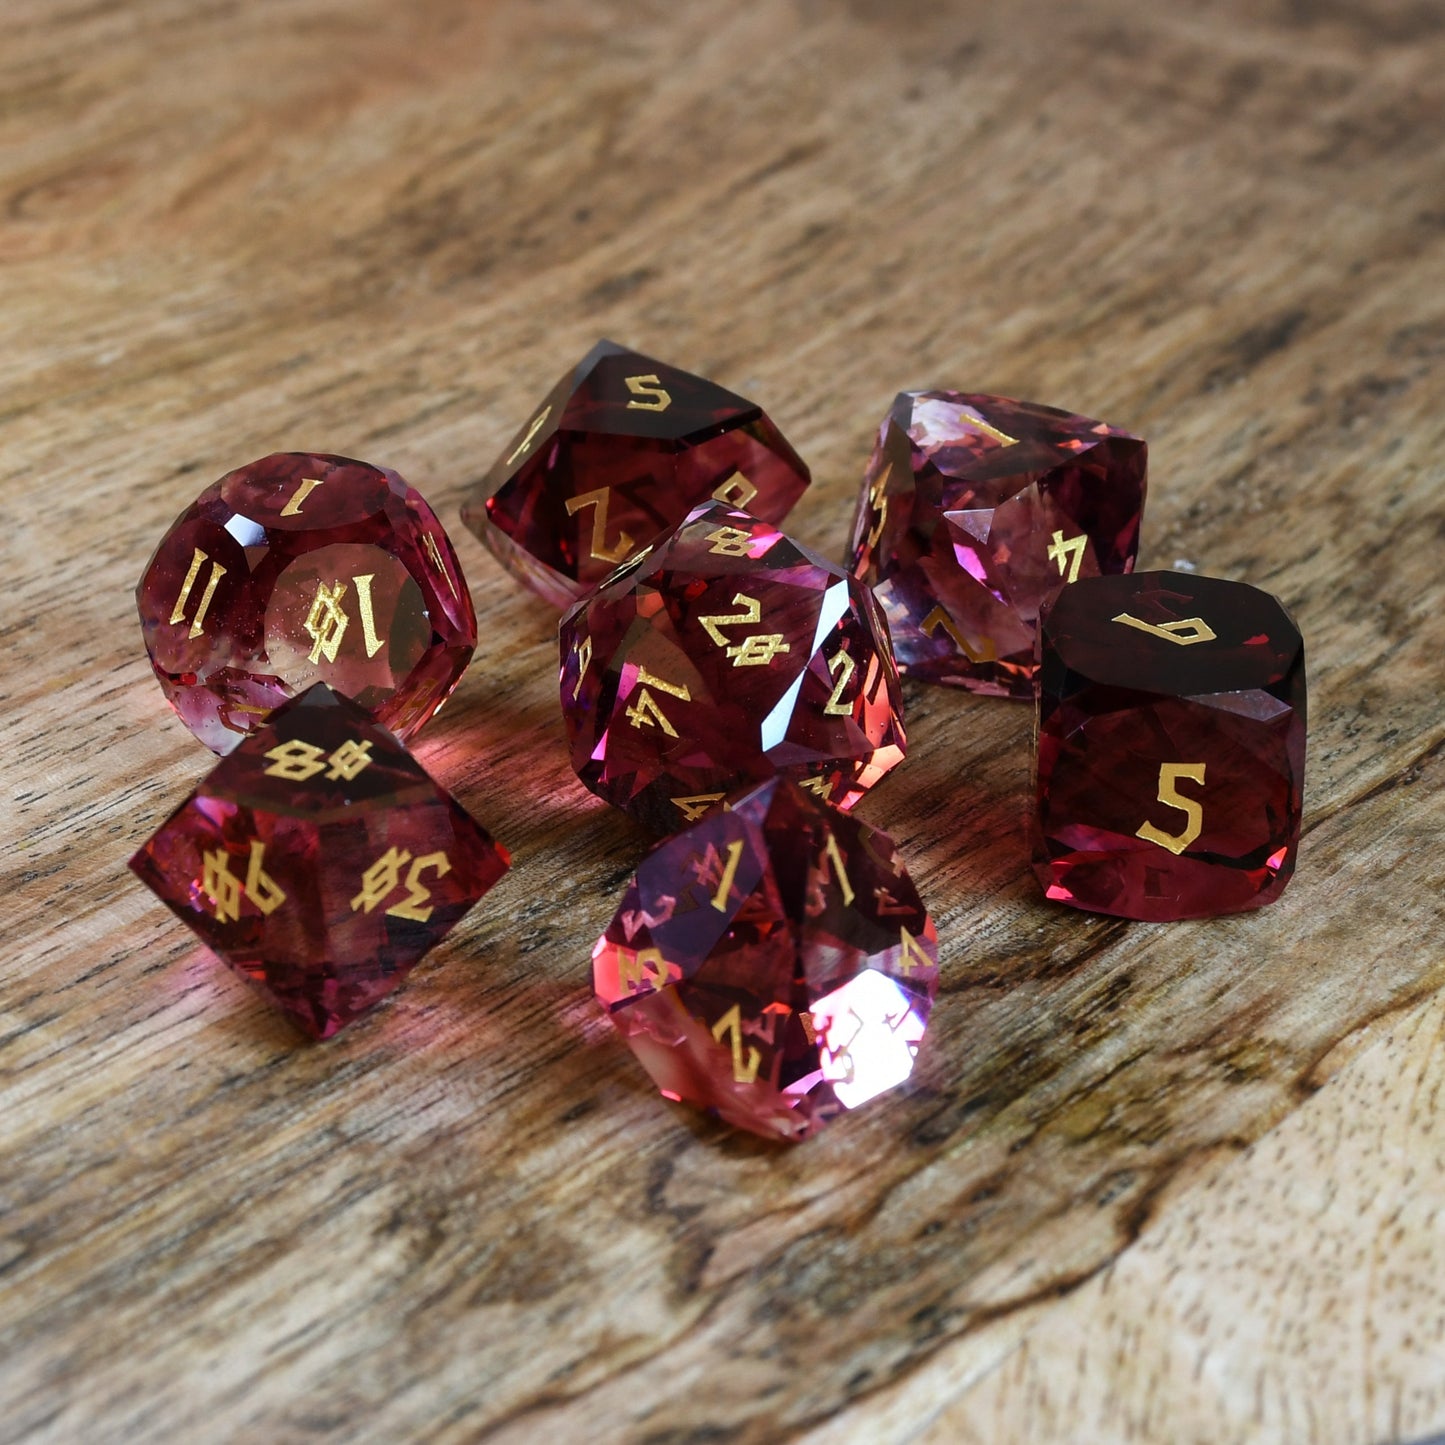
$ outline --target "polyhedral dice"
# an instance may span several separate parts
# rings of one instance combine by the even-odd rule
[[[859,499],[852,543],[852,571],[874,589],[889,620],[899,671],[927,681],[960,685],[979,693],[1026,699],[1033,695],[1038,610],[1059,588],[1083,577],[1129,572],[1134,565],[1146,488],[1146,443],[1117,428],[1046,406],[982,394],[924,391],[900,393],[882,426]]]
[[[595,995],[665,1096],[703,1106],[737,1126],[771,1137],[795,1141],[909,1078],[938,986],[936,931],[890,838],[808,795],[786,779],[773,779],[659,845],[642,863],[593,955]]]
[[[901,697],[885,623],[871,594],[855,579],[765,522],[717,501],[696,509],[678,530],[571,609],[561,622],[561,699],[574,767],[585,786],[657,832],[672,832],[719,803],[727,792],[782,771],[821,797],[847,809],[905,755]]]
[[[224,961],[314,1037],[327,1038],[399,985],[419,959],[451,929],[509,868],[509,854],[432,779],[390,732],[370,719],[365,710],[321,684],[282,707],[220,763],[131,860],[132,870]]]
[[[1172,920],[1257,908],[1278,898],[1294,870],[1300,827],[1306,732],[1306,683],[1302,637],[1276,599],[1245,584],[1178,572],[1092,578],[1064,589],[1042,618],[1036,762],[1035,870],[1048,897],[1086,909],[1135,919]]]
[[[411,736],[445,701],[472,657],[477,628],[469,592],[450,541],[425,500],[395,472],[339,457],[307,454],[275,454],[233,471],[205,490],[168,530],[146,569],[136,592],[145,642],[162,689],[185,724],[212,750],[226,754],[274,708],[320,680],[349,695],[402,739]]]
[[[462,510],[463,521],[519,580],[562,609],[600,583],[614,568],[673,529],[699,503],[712,497],[746,509],[767,521],[780,522],[810,482],[809,470],[759,406],[713,383],[604,340],[560,380],[490,470]]]

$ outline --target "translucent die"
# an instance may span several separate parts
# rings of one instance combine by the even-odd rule
[[[224,961],[315,1038],[329,1037],[397,987],[420,958],[443,937],[509,868],[509,854],[424,771],[396,738],[360,708],[322,684],[281,708],[214,769],[130,861],[133,871]]]
[[[759,406],[709,381],[604,340],[559,380],[461,509],[464,523],[515,577],[557,607],[563,609],[602,581],[614,568],[671,531],[698,504],[712,497],[747,509],[762,519],[779,523],[809,484],[809,470]]]
[[[963,686],[979,693],[1032,699],[1038,614],[1049,597],[1083,577],[1129,572],[1134,565],[1146,489],[1147,449],[1143,441],[1113,426],[1046,406],[985,394],[929,391],[900,394],[885,419],[864,479],[856,513],[850,566],[875,591],[889,620],[900,671],[924,680]]]
[[[561,700],[574,767],[585,786],[659,833],[675,830],[700,816],[731,790],[782,772],[839,807],[848,808],[905,756],[901,694],[882,615],[869,591],[840,569],[748,513],[714,502],[696,509],[673,535],[623,568],[564,616],[561,626]]]
[[[320,680],[346,694],[400,737],[410,737],[441,706],[462,674],[476,645],[476,624],[471,599],[450,541],[424,499],[396,473],[335,456],[275,454],[234,471],[204,491],[164,535],[136,590],[145,643],[157,678],[179,716],[199,739],[219,754],[228,752],[276,707]]]
[[[939,983],[936,931],[890,838],[826,805],[782,778],[743,795],[657,847],[642,863],[613,920],[593,951],[596,998],[666,1097],[704,1107],[737,1126],[776,1139],[795,1141],[909,1079]]]
[[[1170,920],[1233,912],[1265,905],[1279,896],[1294,871],[1300,829],[1306,737],[1306,685],[1303,642],[1291,618],[1273,597],[1245,584],[1189,574],[1149,573],[1089,580],[1064,590],[1043,617],[1035,772],[1034,868],[1048,897],[1077,907],[1134,919]]]

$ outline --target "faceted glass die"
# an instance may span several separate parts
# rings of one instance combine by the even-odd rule
[[[164,535],[136,590],[146,648],[163,690],[184,723],[212,750],[225,754],[279,705],[321,680],[352,697],[400,738],[410,737],[440,707],[458,681],[476,646],[476,623],[471,598],[450,540],[425,500],[395,472],[335,456],[284,452],[235,469],[203,492]]]
[[[713,383],[604,340],[558,382],[463,506],[462,520],[511,573],[553,605],[564,609],[607,577],[614,568],[676,527],[694,506],[712,497],[745,508],[764,520],[780,523],[811,481],[808,469],[759,406]]]
[[[1300,829],[1306,734],[1306,685],[1303,640],[1278,600],[1246,584],[1179,572],[1094,578],[1064,589],[1043,616],[1035,769],[1034,869],[1049,897],[1078,907],[1133,919],[1170,920],[1228,913],[1261,906],[1277,898],[1293,873]]]
[[[394,736],[354,703],[319,684],[276,712],[219,764],[130,861],[131,868],[213,951],[314,1037],[327,1038],[399,985],[416,962],[448,932],[509,868],[510,855],[431,778]]]
[[[960,685],[979,693],[1031,699],[1039,608],[1061,587],[1084,577],[1132,571],[1148,480],[1146,443],[1116,427],[1050,407],[986,394],[923,391],[900,393],[883,423],[865,476],[855,518],[850,561],[853,572],[875,590],[889,621],[899,670],[926,681]]]
[[[901,693],[884,620],[871,593],[847,573],[748,513],[712,501],[694,511],[678,530],[571,609],[560,623],[561,699],[574,768],[586,787],[657,832],[673,832],[720,802],[728,791],[782,772],[839,807],[848,808],[905,756]]]
[[[644,860],[593,954],[595,995],[665,1096],[699,1105],[738,1127],[778,1139],[797,1140],[909,1078],[938,985],[936,931],[889,837],[819,801],[786,779],[772,779],[662,843]]]

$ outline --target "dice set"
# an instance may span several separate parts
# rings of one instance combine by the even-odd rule
[[[897,396],[866,467],[845,566],[831,564],[778,527],[810,482],[809,470],[758,406],[698,376],[602,341],[543,398],[461,510],[463,521],[518,580],[561,611],[559,698],[574,770],[584,786],[658,835],[593,952],[594,995],[662,1093],[771,1139],[797,1140],[909,1078],[939,985],[937,932],[891,839],[848,813],[906,754],[901,675],[1034,704],[1033,868],[1047,899],[1124,918],[1167,922],[1252,909],[1277,899],[1294,870],[1301,811],[1306,709],[1302,639],[1279,602],[1247,585],[1188,573],[1134,573],[1148,476],[1144,440],[1102,421],[989,394],[927,390]],[[180,718],[223,759],[130,861],[133,869],[206,944],[314,1037],[327,1038],[382,999],[509,869],[508,852],[420,767],[404,745],[454,689],[476,646],[476,617],[454,548],[429,506],[397,473],[335,456],[284,453],[239,468],[206,490],[165,534],[136,591],[153,670]]]

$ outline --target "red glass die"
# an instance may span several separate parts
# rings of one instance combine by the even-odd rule
[[[909,1078],[938,987],[937,932],[889,837],[821,802],[785,779],[772,779],[662,843],[641,864],[616,914],[594,949],[594,987],[599,1002],[666,1097],[704,1107],[737,1126],[771,1138],[795,1141]]]
[[[899,670],[922,680],[963,686],[978,693],[1032,699],[1035,641],[1040,607],[1062,587],[1093,575],[1129,572],[1134,564],[1147,483],[1147,449],[1144,441],[1111,425],[1050,407],[986,394],[923,391],[901,393],[883,422],[859,498],[851,550],[851,570],[875,590],[889,621]]]
[[[132,870],[224,961],[314,1037],[327,1038],[391,992],[508,869],[510,857],[366,710],[319,684],[276,712],[219,764],[131,860]]]
[[[839,807],[848,808],[905,756],[902,701],[885,622],[870,592],[841,569],[746,512],[713,501],[695,510],[671,536],[618,572],[565,615],[560,626],[561,700],[574,767],[585,786],[659,833],[674,831],[718,804],[728,791],[782,772]]]
[[[426,501],[394,471],[335,456],[283,452],[238,468],[207,488],[167,531],[143,574],[136,594],[145,643],[161,687],[183,721],[211,750],[225,754],[279,705],[321,680],[350,696],[398,736],[407,739],[441,706],[459,679],[477,643],[472,601],[451,543]]]
[[[1294,871],[1300,829],[1306,734],[1306,681],[1302,638],[1278,600],[1243,583],[1189,574],[1156,572],[1085,580],[1064,589],[1042,617],[1035,781],[1034,868],[1048,897],[1080,908],[1134,919],[1173,920],[1233,912],[1265,905],[1279,896]]]
[[[809,484],[809,470],[760,407],[715,383],[603,340],[561,378],[462,507],[463,522],[521,582],[561,609],[601,582],[614,568],[676,527],[694,506],[712,497],[742,508],[767,521],[780,522]]]

